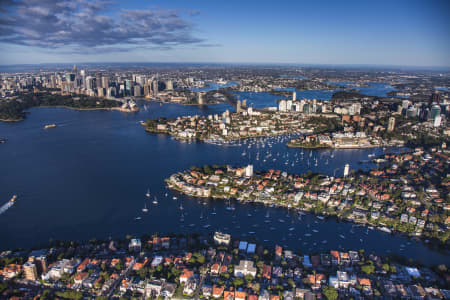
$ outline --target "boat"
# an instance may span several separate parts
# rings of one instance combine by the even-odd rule
[[[323,220],[326,218],[323,216],[317,216],[318,219]]]
[[[147,209],[146,204],[145,202],[144,207],[142,210],[144,212],[148,212],[148,207]]]
[[[343,239],[345,239],[345,236],[341,234],[341,235],[338,236],[341,237]]]
[[[136,217],[135,220],[141,220],[143,218],[139,217]]]
[[[0,208],[0,215],[7,211],[10,208],[15,204],[17,197],[17,195],[13,195],[13,197],[6,203],[1,207]]]
[[[4,143],[8,140],[6,138],[0,138],[0,143]]]
[[[153,202],[152,200],[152,203],[156,205],[157,203],[158,205],[158,201],[155,195]]]
[[[45,125],[44,128],[45,129],[55,128],[56,126],[56,124],[47,124],[49,125]]]
[[[145,195],[146,195],[147,199],[148,198],[150,197],[150,193],[149,189],[148,189]]]

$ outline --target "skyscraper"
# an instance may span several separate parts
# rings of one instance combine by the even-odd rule
[[[105,76],[102,76],[101,81],[101,86],[106,89],[109,87],[109,78]]]
[[[152,83],[152,87],[153,93],[155,96],[158,95],[159,91],[158,82],[159,81],[155,80]]]
[[[241,112],[241,101],[239,100],[237,100],[236,105],[236,112],[239,113]]]
[[[173,90],[173,82],[171,80],[167,80],[166,83],[166,90]]]

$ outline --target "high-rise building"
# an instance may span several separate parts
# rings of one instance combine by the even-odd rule
[[[287,109],[287,101],[285,100],[280,100],[278,106],[278,110],[281,112],[285,112]]]
[[[349,171],[350,169],[349,164],[345,164],[344,171],[344,177],[347,177],[349,175]]]
[[[253,164],[252,166],[251,164],[247,166],[245,170],[245,173],[246,177],[252,177],[253,175]]]
[[[173,90],[173,84],[172,80],[167,80],[166,83],[166,90]]]
[[[95,81],[96,82],[95,78],[91,76],[87,76],[85,79],[85,88],[88,90],[94,90],[96,87]]]
[[[296,101],[296,91],[293,91],[292,96],[292,100],[295,101]]]
[[[434,119],[441,114],[441,109],[439,105],[433,105],[431,109],[430,116],[432,120],[436,120]]]
[[[237,100],[236,105],[236,112],[239,113],[241,112],[241,101],[239,100]]]
[[[105,88],[99,87],[97,89],[97,93],[98,97],[103,97],[105,96],[104,89]]]
[[[395,127],[395,123],[396,119],[394,117],[390,117],[388,123],[388,129],[387,127],[388,132],[392,132],[393,131]]]
[[[204,104],[204,100],[206,93],[204,92],[198,92],[197,96],[197,100],[198,104],[202,105]]]
[[[152,83],[152,87],[153,93],[155,96],[158,95],[159,91],[158,82],[159,81],[155,80]]]
[[[125,80],[125,95],[127,96],[131,96],[132,92],[133,84],[132,80]]]
[[[440,127],[441,123],[441,118],[443,118],[439,115],[434,118],[434,122],[433,123],[434,127]]]
[[[434,103],[440,104],[441,100],[441,96],[437,91],[433,93],[432,93],[429,100],[429,105],[433,104]]]
[[[109,78],[105,76],[102,76],[101,79],[101,86],[106,89],[109,87]]]
[[[25,279],[32,281],[34,281],[38,279],[37,269],[35,264],[33,262],[29,261],[27,261],[23,266],[23,268]]]
[[[291,111],[292,109],[292,104],[293,104],[292,100],[287,100],[286,103],[286,109],[287,111]]]
[[[151,92],[151,86],[147,84],[145,84],[144,87],[144,96],[146,97],[150,96]]]
[[[135,85],[137,86],[134,86],[134,96],[136,97],[140,97],[141,95],[141,87],[139,85]]]

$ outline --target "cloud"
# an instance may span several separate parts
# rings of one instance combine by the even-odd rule
[[[72,52],[83,53],[91,53],[96,51],[115,52],[122,52],[138,48],[161,49],[170,49],[179,45],[201,46],[210,45],[204,40],[193,35],[193,24],[185,20],[175,10],[144,9],[140,10],[122,9],[118,14],[113,16],[107,13],[114,3],[103,0],[58,0],[0,0],[0,43],[6,43],[50,49],[65,49]]]

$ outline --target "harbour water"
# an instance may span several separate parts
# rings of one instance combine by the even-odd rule
[[[383,149],[345,150],[319,150],[305,151],[304,160],[293,160],[301,149],[287,148],[284,140],[267,142],[264,148],[254,146],[249,149],[247,144],[239,146],[221,146],[203,143],[181,143],[167,136],[146,133],[138,121],[149,118],[218,113],[233,108],[225,104],[201,107],[172,104],[146,103],[147,108],[133,114],[127,114],[116,111],[79,111],[60,108],[34,108],[22,123],[0,123],[0,137],[7,138],[7,142],[0,145],[0,199],[7,201],[14,194],[18,195],[18,202],[0,217],[0,250],[21,247],[35,247],[52,239],[85,240],[92,238],[124,237],[128,234],[140,235],[145,233],[193,232],[210,233],[218,229],[246,239],[255,239],[268,245],[278,244],[309,251],[345,248],[360,249],[381,254],[397,253],[412,259],[419,259],[428,264],[449,263],[449,254],[430,249],[421,242],[412,241],[404,237],[385,233],[334,220],[321,220],[312,215],[299,216],[293,211],[256,205],[236,205],[236,211],[227,211],[225,202],[217,200],[204,203],[195,199],[176,194],[166,189],[164,179],[174,173],[191,167],[212,164],[254,165],[255,170],[273,168],[295,173],[310,171],[341,175],[343,164],[349,163],[352,168],[372,168],[376,165],[358,162],[367,159],[370,153],[380,154]],[[52,123],[58,124],[54,130],[43,130],[43,125]],[[263,154],[272,153],[272,159],[262,160]],[[319,161],[318,165],[308,164],[306,158]],[[149,209],[148,213],[141,212],[144,205]],[[145,195],[148,188],[151,194],[150,200]],[[151,203],[156,195],[158,205]]]

